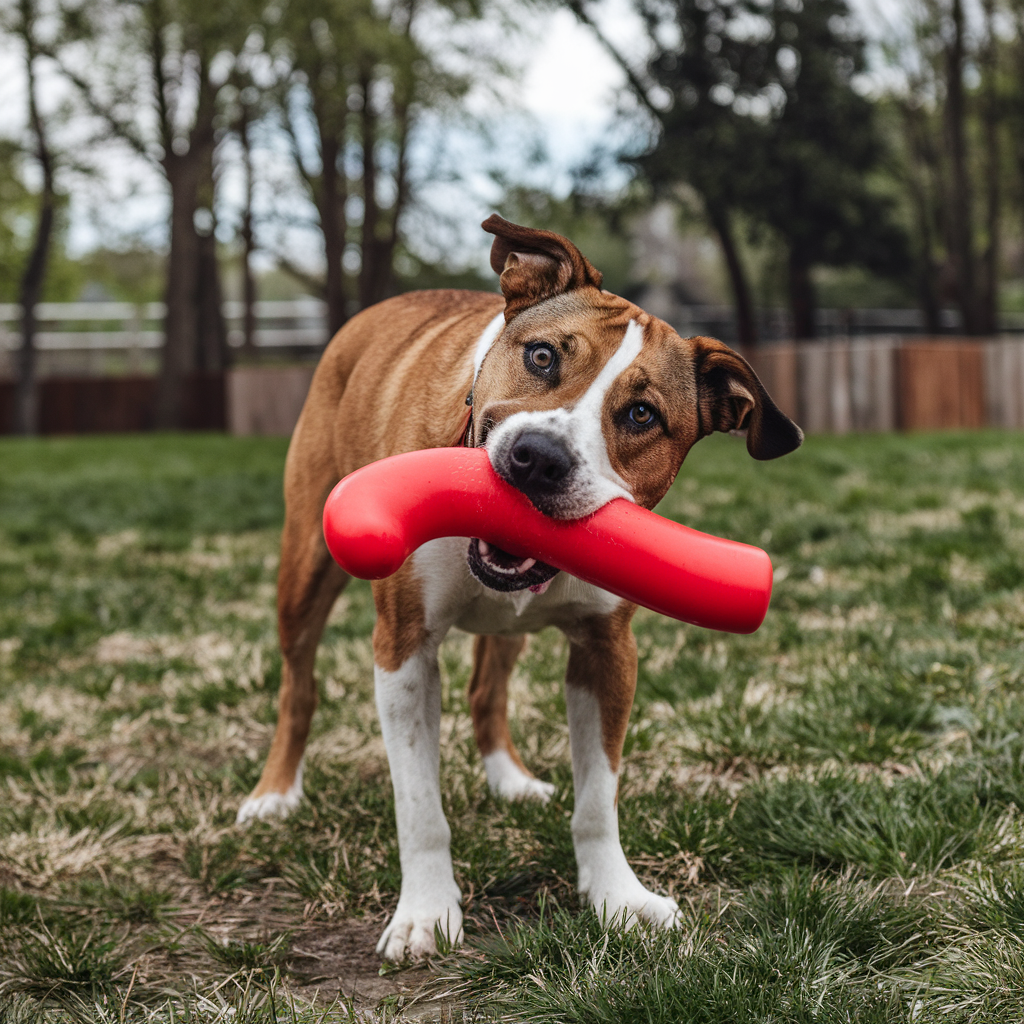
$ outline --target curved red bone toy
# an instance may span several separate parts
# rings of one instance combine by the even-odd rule
[[[475,448],[436,448],[401,454],[369,464],[344,478],[331,492],[324,509],[324,533],[331,555],[351,576],[376,580],[394,573],[416,548],[430,540],[447,536],[476,537],[519,557],[534,557],[626,599],[682,621],[723,631],[750,633],[759,628],[768,608],[772,586],[772,567],[768,555],[759,548],[707,535],[666,519],[624,499],[613,500],[585,519],[557,520],[540,513],[524,495],[493,472],[486,450]]]

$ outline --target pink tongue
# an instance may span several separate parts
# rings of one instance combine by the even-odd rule
[[[551,579],[550,579],[542,583],[534,585],[528,588],[530,591],[536,594],[543,594],[549,587],[552,581]]]
[[[524,573],[533,567],[536,563],[536,559],[531,557],[525,557],[519,561],[515,567],[517,572]],[[478,538],[478,550],[481,558],[487,560],[491,550],[491,546],[484,540]]]

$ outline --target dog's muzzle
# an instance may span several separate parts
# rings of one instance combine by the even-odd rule
[[[566,498],[575,481],[578,467],[578,460],[565,441],[549,433],[533,429],[525,429],[509,442],[502,445],[493,462],[495,470],[500,476],[527,496],[533,505],[544,514],[559,518],[564,517]]]
[[[493,467],[500,476],[527,496],[538,510],[548,515],[557,514],[564,502],[565,494],[577,466],[575,457],[563,441],[545,432],[526,428],[510,442],[503,444]],[[475,537],[471,542],[467,555],[470,571],[478,581],[492,589],[507,592],[529,588],[542,593],[559,570],[533,558],[520,558]]]

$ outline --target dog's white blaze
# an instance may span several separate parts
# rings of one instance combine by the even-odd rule
[[[303,795],[303,760],[300,760],[294,779],[288,790],[283,793],[273,792],[247,798],[239,808],[236,818],[236,824],[242,825],[254,820],[264,820],[272,818],[285,818],[298,807]]]
[[[441,688],[435,648],[428,644],[391,673],[375,665],[375,696],[394,789],[402,880],[397,910],[379,940],[377,951],[389,959],[401,960],[406,952],[416,957],[435,952],[435,925],[455,943],[462,941],[461,895],[454,879],[450,850],[450,830],[442,809],[439,780],[439,757]]]
[[[608,454],[607,441],[602,428],[602,412],[605,398],[609,389],[620,374],[626,370],[641,352],[643,344],[643,329],[632,319],[627,326],[622,343],[602,369],[590,387],[572,411],[574,426],[579,432],[576,436],[585,459],[590,462],[604,478],[620,488],[625,496],[632,500],[632,495],[625,482],[613,469]]]
[[[474,373],[473,380],[474,386],[484,360],[497,338],[505,324],[504,312],[500,312],[490,321],[477,341],[474,353]]]
[[[536,429],[562,439],[576,455],[578,463],[575,480],[565,495],[564,509],[552,514],[569,518],[577,518],[591,513],[617,497],[635,500],[625,481],[612,468],[602,422],[602,409],[608,392],[614,382],[640,354],[643,344],[643,329],[634,321],[630,321],[618,348],[605,364],[580,400],[572,407],[540,412],[518,412],[506,418],[488,435],[486,446],[493,465],[497,465],[509,445],[526,429]]]
[[[607,924],[618,921],[631,928],[640,918],[658,927],[675,927],[679,922],[678,907],[674,900],[650,892],[639,881],[627,862],[620,843],[616,807],[618,776],[612,769],[603,746],[599,699],[582,687],[566,685],[566,698],[575,792],[575,805],[571,825],[578,868],[578,888]]]

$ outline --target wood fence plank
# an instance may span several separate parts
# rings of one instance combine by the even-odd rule
[[[799,391],[799,422],[806,433],[823,433],[829,431],[831,424],[829,401],[829,354],[826,346],[804,342],[797,346],[797,376]]]
[[[15,429],[15,408],[17,387],[15,380],[0,380],[0,435],[13,433]]]
[[[851,389],[852,429],[858,431],[880,432],[894,430],[897,426],[895,381],[898,340],[891,337],[857,338],[851,340]]]
[[[229,371],[227,379],[228,429],[236,436],[262,435],[269,436],[289,436],[293,430],[305,401],[314,370],[312,365],[284,367],[239,367]]]
[[[1004,371],[1008,360],[1004,342],[996,341],[986,346],[984,357],[985,391],[986,397],[986,414],[988,425],[1005,428],[1012,417],[1012,409],[1008,405],[1006,392]]]
[[[984,370],[983,361],[985,355],[981,342],[962,342],[957,348],[959,382],[958,393],[960,402],[959,421],[956,425],[961,428],[982,428],[986,422],[986,414]]]
[[[44,378],[38,384],[39,414],[39,433],[44,434],[72,434],[134,432],[153,429],[156,391],[156,377],[135,375],[111,377],[76,377],[60,376]],[[219,373],[194,373],[185,380],[184,428],[191,430],[223,430],[225,426],[224,409],[224,375]],[[0,433],[10,433],[13,429],[14,383],[0,383]]]
[[[799,415],[798,400],[796,346],[790,343],[768,345],[754,350],[749,355],[749,360],[759,379],[779,409],[793,420],[797,420]]]
[[[847,339],[837,339],[826,343],[829,355],[829,423],[831,431],[838,434],[848,433],[852,427],[850,345]]]
[[[1002,337],[985,345],[984,370],[987,405],[986,412],[989,425],[1010,429],[1024,429],[1024,341]]]
[[[981,342],[952,339],[942,341],[932,340],[906,343],[901,347],[899,362],[900,425],[905,430],[947,429],[983,426],[986,416],[984,357]]]

